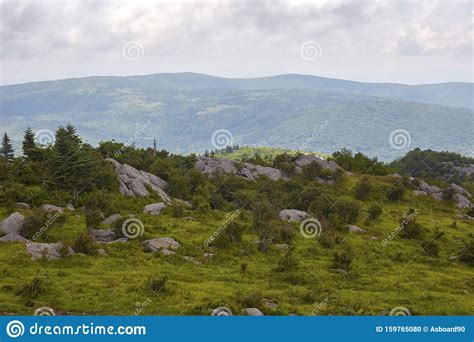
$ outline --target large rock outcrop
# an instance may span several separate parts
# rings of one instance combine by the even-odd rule
[[[302,221],[309,216],[307,212],[293,209],[285,209],[280,211],[278,217],[282,220],[284,220],[290,222],[295,222]]]
[[[340,168],[334,161],[329,161],[323,158],[316,155],[311,155],[307,154],[309,155],[303,155],[297,158],[294,162],[296,167],[295,166],[295,171],[299,173],[300,172],[302,172],[303,167],[313,163],[317,163],[318,164],[323,168],[328,169],[332,171],[335,171]]]
[[[0,227],[0,232],[4,234],[17,234],[19,235],[23,226],[25,222],[25,217],[21,214],[17,212],[15,212],[1,222]]]
[[[171,202],[171,197],[165,192],[168,187],[168,183],[160,178],[148,172],[138,170],[130,165],[122,164],[111,158],[105,159],[113,164],[119,180],[119,192],[126,196],[137,197],[148,197],[150,193],[147,188],[151,189],[159,194],[165,202]]]
[[[196,169],[203,173],[211,176],[223,174],[232,174],[240,176],[250,180],[253,180],[259,176],[264,175],[274,180],[283,179],[288,179],[281,170],[275,168],[262,166],[249,163],[244,163],[240,165],[236,162],[229,160],[219,158],[203,157],[198,158],[195,165]]]

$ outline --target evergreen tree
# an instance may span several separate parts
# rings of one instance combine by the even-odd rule
[[[35,140],[35,136],[31,128],[29,127],[28,127],[24,134],[24,138],[22,146],[23,154],[26,158],[30,159],[34,156],[32,156],[33,152],[36,148]]]
[[[2,148],[1,146],[0,152],[1,158],[5,161],[11,161],[14,157],[14,150],[10,140],[9,136],[5,133],[2,140]]]

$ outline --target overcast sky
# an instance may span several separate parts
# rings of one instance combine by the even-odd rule
[[[101,1],[65,1],[1,2],[0,31],[1,85],[40,80],[57,79],[95,75],[129,75],[189,71],[229,77],[250,77],[289,73],[309,74],[362,81],[416,83],[474,80],[472,55],[473,1],[425,1],[421,0],[399,1],[300,1],[270,2],[230,1],[222,2],[180,1],[164,2],[137,0],[123,2]]]

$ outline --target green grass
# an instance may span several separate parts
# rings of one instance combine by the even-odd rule
[[[299,152],[296,150],[287,149],[272,147],[242,147],[230,153],[220,153],[216,154],[216,157],[239,161],[247,158],[251,158],[257,155],[264,159],[268,159],[273,160],[277,156],[281,154],[286,153],[290,155],[295,155]],[[311,152],[304,152],[304,153],[316,155],[326,158],[330,155],[328,155],[323,153]]]
[[[0,314],[31,314],[40,306],[52,307],[58,314],[123,315],[209,315],[214,307],[227,306],[240,315],[245,305],[244,297],[267,298],[279,303],[277,309],[269,309],[258,303],[257,307],[268,315],[296,314],[301,315],[370,315],[387,314],[393,307],[404,306],[414,315],[473,315],[474,299],[470,294],[474,289],[474,269],[458,262],[449,262],[448,257],[460,253],[468,233],[473,231],[473,223],[457,222],[456,228],[451,225],[457,210],[450,204],[408,194],[404,203],[384,202],[380,219],[368,225],[364,223],[366,208],[372,203],[382,203],[384,194],[375,192],[367,202],[360,202],[365,212],[356,224],[367,230],[366,234],[345,234],[344,244],[328,249],[322,247],[317,239],[304,239],[295,223],[294,253],[299,263],[299,268],[291,272],[276,272],[277,261],[284,255],[285,251],[272,245],[267,253],[258,252],[248,212],[243,211],[242,220],[247,228],[242,243],[225,249],[204,246],[204,242],[225,220],[225,213],[218,211],[205,215],[190,211],[187,215],[194,218],[174,218],[165,213],[158,217],[135,213],[144,222],[145,235],[128,243],[102,244],[107,256],[75,255],[54,261],[32,261],[21,243],[0,243]],[[380,242],[398,226],[398,219],[410,208],[417,208],[419,212],[417,220],[431,232],[437,227],[446,233],[440,241],[441,251],[439,257],[427,257],[420,248],[420,241],[403,239],[398,236],[385,247]],[[84,215],[81,211],[67,213],[66,224],[48,231],[46,241],[69,241],[86,230]],[[140,240],[163,236],[173,237],[182,244],[177,255],[167,257],[144,252]],[[350,245],[356,255],[349,273],[330,269],[333,253],[342,249],[346,245]],[[41,291],[35,294],[19,294],[20,290],[36,277],[41,277]],[[150,290],[148,285],[151,278],[159,279],[164,276],[169,278],[164,291],[157,294]],[[348,177],[337,189],[344,193],[354,185],[359,177]],[[203,264],[197,265],[184,259],[183,256],[193,256]],[[372,177],[373,181],[382,186],[388,181],[383,177]],[[204,252],[216,253],[210,261],[201,257]],[[243,262],[248,264],[247,272],[243,273],[240,266]],[[8,214],[0,210],[0,219]]]

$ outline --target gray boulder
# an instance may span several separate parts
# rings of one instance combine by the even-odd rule
[[[102,222],[103,225],[112,225],[123,218],[122,217],[120,214],[112,214],[104,220]]]
[[[349,232],[354,233],[365,233],[366,231],[355,225],[348,225],[348,228]]]
[[[21,214],[17,212],[15,212],[1,222],[0,227],[0,231],[4,234],[8,234],[12,233],[17,234],[19,235],[23,226],[25,222],[25,217]]]
[[[70,202],[66,207],[67,210],[71,211],[75,211],[75,208]]]
[[[60,252],[63,246],[59,243],[31,243],[26,245],[26,251],[30,254],[33,261],[41,259],[53,260],[61,258],[63,256]],[[74,253],[71,247],[67,247],[66,256]]]
[[[245,308],[244,311],[248,316],[264,316],[264,315],[259,309],[255,308]]]
[[[30,209],[30,206],[26,203],[21,202],[17,202],[16,205],[17,208],[20,209]]]
[[[109,242],[113,241],[117,239],[117,236],[115,231],[111,229],[107,229],[105,230],[89,230],[89,234],[95,241],[100,242]]]
[[[61,213],[65,210],[63,208],[56,206],[48,204],[45,204],[41,206],[40,205],[39,210],[44,212],[51,213],[57,212]]]
[[[143,241],[142,244],[144,248],[145,251],[150,252],[154,252],[162,250],[166,250],[170,251],[178,249],[180,246],[179,242],[170,237],[161,237],[163,238],[159,238],[148,240]]]
[[[454,193],[453,199],[455,202],[457,207],[461,209],[470,208],[472,207],[472,204],[469,199],[462,195],[463,194],[456,193],[455,195]]]
[[[455,193],[459,194],[465,197],[470,198],[472,197],[471,193],[462,187],[454,183],[451,183],[449,187],[455,191]]]
[[[270,167],[266,167],[249,163],[244,163],[244,164],[238,173],[238,175],[242,176],[248,179],[253,180],[259,176],[266,176],[273,180],[277,180],[285,178],[286,179],[287,177],[283,175],[281,170]]]
[[[423,191],[429,194],[438,193],[442,192],[440,191],[442,190],[438,187],[433,185],[429,185],[429,184],[422,180],[419,181],[418,190],[419,190]]]
[[[465,215],[459,214],[455,216],[455,220],[456,219],[467,222],[474,221],[474,217],[472,217],[468,215]]]
[[[418,190],[414,190],[413,192],[415,196],[426,196],[429,194],[425,192],[426,191]]]
[[[158,216],[165,208],[166,207],[164,203],[162,202],[158,203],[156,203],[147,205],[144,207],[143,212],[145,214]]]
[[[0,241],[3,242],[19,242],[26,243],[28,240],[20,235],[14,233],[10,233],[0,238]]]
[[[148,197],[150,194],[147,188],[151,189],[159,194],[165,202],[170,202],[171,199],[166,192],[168,186],[167,182],[152,174],[147,172],[138,170],[131,166],[126,164],[122,164],[111,158],[107,158],[106,160],[113,164],[119,180],[119,190],[123,195],[133,197]]]
[[[336,163],[332,161],[328,161],[325,159],[316,155],[303,155],[294,161],[294,162],[296,166],[295,171],[299,173],[302,172],[303,167],[313,163],[315,163],[319,164],[322,168],[328,169],[332,171],[336,171],[339,167]]]
[[[279,218],[286,221],[291,222],[296,222],[301,221],[308,217],[307,213],[303,211],[292,209],[284,209],[279,212]]]

